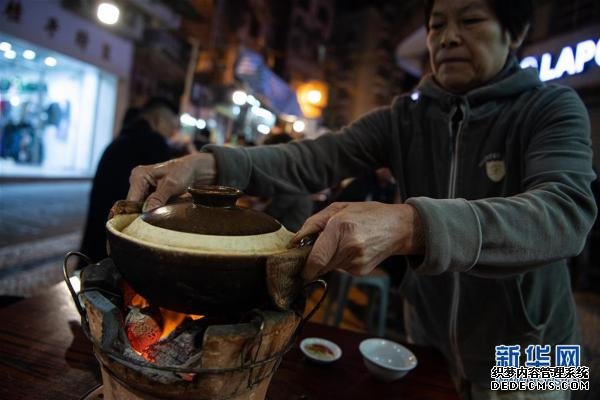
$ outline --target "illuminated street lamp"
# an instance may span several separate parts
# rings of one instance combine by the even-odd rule
[[[197,122],[197,121],[194,117],[187,113],[185,113],[180,116],[180,121],[181,125],[186,126],[196,126]]]
[[[297,98],[304,116],[308,118],[317,118],[320,116],[323,109],[327,104],[327,97],[328,87],[324,82],[318,81],[311,81],[301,84],[297,88]]]
[[[232,95],[232,99],[233,103],[239,106],[245,105],[248,97],[246,93],[242,91],[238,90],[236,90]]]
[[[253,106],[260,107],[261,104],[260,101],[253,96],[252,95],[248,95],[246,99],[246,101],[249,105]]]
[[[271,130],[272,129],[268,126],[264,124],[259,124],[257,127],[257,131],[265,135],[269,134]]]
[[[206,127],[207,125],[205,120],[203,119],[197,119],[196,122],[196,128],[201,129],[207,128]]]
[[[322,98],[322,93],[318,90],[314,89],[307,92],[307,99],[310,104],[316,105],[320,104],[320,102]]]
[[[305,122],[301,120],[295,120],[292,125],[292,129],[296,132],[300,133],[304,131],[306,127],[306,126]]]
[[[97,17],[99,21],[105,24],[109,25],[113,25],[117,23],[120,15],[120,11],[118,7],[112,3],[104,2],[100,3],[97,9]]]

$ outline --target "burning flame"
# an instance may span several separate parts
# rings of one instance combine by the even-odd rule
[[[149,302],[143,297],[139,294],[135,294],[131,300],[129,305],[141,309],[145,308],[150,306]]]
[[[160,311],[163,318],[163,330],[161,336],[159,340],[165,339],[174,330],[187,318],[190,318],[195,321],[204,318],[204,315],[189,314],[181,313],[163,308],[160,308]]]
[[[158,308],[162,317],[162,325],[156,321],[160,319],[157,315],[148,315],[138,312],[135,317],[131,319],[126,327],[128,338],[133,349],[139,354],[149,361],[154,362],[154,360],[148,353],[148,349],[156,343],[167,338],[176,328],[188,318],[195,320],[203,318],[203,315],[188,314],[177,312],[163,308]],[[135,308],[141,311],[150,307],[150,303],[142,296],[132,291],[128,297],[127,305]]]
[[[159,340],[165,339],[174,330],[187,318],[187,314],[180,313],[162,308],[159,309],[162,315],[163,319],[162,333]]]

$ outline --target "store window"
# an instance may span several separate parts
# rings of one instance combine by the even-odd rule
[[[0,177],[84,177],[93,175],[97,162],[103,150],[110,141],[112,136],[118,81],[116,77],[101,70],[94,66],[37,46],[0,33]]]

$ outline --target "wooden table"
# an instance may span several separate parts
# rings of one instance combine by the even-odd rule
[[[92,346],[81,330],[78,313],[65,286],[62,282],[41,295],[15,303],[0,310],[0,399],[57,400],[80,399],[87,391],[100,383],[99,366],[92,353]],[[332,365],[317,365],[306,362],[297,345],[286,355],[270,386],[267,398],[274,400],[401,399],[458,399],[442,356],[431,348],[408,345],[418,359],[418,367],[400,380],[390,383],[381,383],[372,378],[364,366],[357,346],[367,335],[312,323],[307,323],[301,337],[318,336],[332,340],[339,344],[343,352],[342,358]]]

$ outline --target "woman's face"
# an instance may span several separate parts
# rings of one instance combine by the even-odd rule
[[[429,50],[431,66],[437,82],[448,91],[459,94],[483,85],[496,75],[503,67],[510,49],[517,47],[520,41],[512,40],[508,32],[502,29],[500,23],[485,0],[436,0],[433,7],[428,23],[427,45]]]

